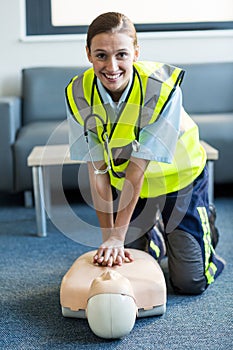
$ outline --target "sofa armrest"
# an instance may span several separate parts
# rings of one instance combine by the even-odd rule
[[[18,130],[21,126],[21,99],[18,97],[1,97],[0,100],[0,156],[1,171],[0,172],[0,191],[14,191],[14,160],[12,147],[15,141],[16,135]]]

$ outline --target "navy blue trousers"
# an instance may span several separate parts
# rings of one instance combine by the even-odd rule
[[[146,242],[148,239],[148,234],[155,224],[157,219],[156,214],[159,208],[164,226],[163,236],[167,247],[167,251],[169,270],[172,284],[177,291],[181,293],[188,293],[197,294],[203,292],[217,277],[222,271],[224,267],[222,260],[216,255],[211,242],[211,235],[209,221],[208,178],[208,170],[206,166],[201,174],[196,178],[194,182],[182,190],[155,198],[143,199],[139,199],[133,214],[126,240],[126,246],[142,249],[146,250]],[[159,242],[155,237],[154,246]]]

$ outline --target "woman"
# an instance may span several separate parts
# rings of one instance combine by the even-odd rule
[[[102,232],[103,241],[94,257],[94,263],[110,266],[120,265],[125,261],[132,261],[133,257],[125,248],[127,242],[129,246],[147,250],[159,261],[165,254],[164,238],[166,245],[170,278],[176,292],[197,294],[202,292],[217,278],[225,264],[215,255],[208,217],[209,213],[208,194],[208,176],[206,166],[206,154],[199,141],[198,128],[182,107],[182,94],[180,86],[184,72],[180,68],[157,62],[138,62],[139,50],[135,28],[132,22],[122,14],[111,12],[98,16],[88,28],[86,51],[88,59],[92,65],[84,74],[72,80],[66,90],[68,113],[75,121],[76,127],[82,130],[84,137],[79,138],[75,135],[74,126],[70,127],[71,155],[73,159],[82,159],[88,154],[87,160],[92,196]],[[164,226],[163,239],[156,225],[159,207]],[[118,202],[113,196],[118,193]]]

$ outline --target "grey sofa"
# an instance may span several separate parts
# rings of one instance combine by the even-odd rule
[[[31,170],[27,165],[27,158],[34,145],[45,145],[54,131],[59,125],[59,131],[53,139],[53,143],[68,143],[68,129],[66,119],[64,96],[64,88],[73,76],[81,73],[87,67],[40,67],[23,69],[22,74],[22,97],[0,97],[0,161],[1,165],[0,178],[0,192],[23,192],[32,190],[32,179]],[[184,106],[200,127],[200,134],[202,139],[219,149],[220,158],[215,165],[215,183],[233,183],[233,164],[232,160],[233,140],[233,63],[207,63],[201,64],[177,65],[185,69],[186,73],[182,86],[184,102]],[[70,173],[77,170],[72,166],[64,167],[64,188],[74,187],[76,176]]]
[[[64,93],[65,87],[73,76],[78,75],[87,67],[40,67],[23,69],[22,74],[22,97],[2,97],[0,100],[0,160],[1,164],[0,181],[0,191],[7,192],[26,192],[32,190],[32,178],[31,169],[27,165],[27,157],[35,145],[45,145],[49,140],[54,131],[58,130],[52,140],[54,144],[61,144],[68,143],[68,126],[66,122],[66,115]],[[77,166],[64,167],[64,186],[68,188],[74,186],[76,182],[76,172]]]

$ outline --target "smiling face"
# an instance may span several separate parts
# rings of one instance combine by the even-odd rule
[[[108,91],[115,102],[117,102],[128,83],[132,73],[133,68],[133,64],[137,59],[139,54],[139,50],[138,46],[135,46],[131,37],[125,33],[115,32],[105,32],[96,35],[92,38],[90,48],[86,48],[88,59],[92,63],[94,71],[96,75],[104,86]]]

